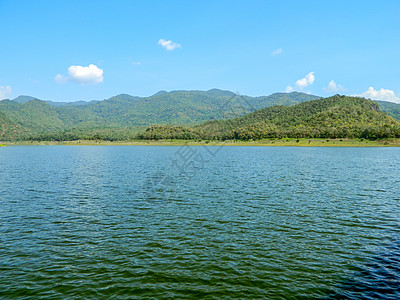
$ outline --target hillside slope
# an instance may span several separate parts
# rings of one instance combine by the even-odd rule
[[[400,121],[400,104],[391,102],[383,101],[376,101],[378,104],[381,110],[391,116],[395,119],[399,121]]]
[[[13,122],[6,117],[4,113],[0,112],[0,137],[2,137],[6,140],[10,140],[15,139],[13,138],[21,133],[21,129],[19,125],[18,124]]]
[[[221,140],[232,139],[237,139],[241,140],[290,137],[295,138],[365,138],[370,139],[400,137],[400,123],[381,111],[376,102],[361,98],[336,95],[332,97],[301,103],[293,106],[275,106],[262,109],[244,116],[228,120],[210,121],[192,128],[180,126],[152,126],[137,137],[144,139],[217,139]]]
[[[0,112],[3,117],[4,122],[8,125],[3,127],[6,129],[0,132],[0,138],[4,140],[11,140],[23,138],[26,138],[33,135],[41,134],[52,131],[57,131],[63,129],[64,123],[58,118],[58,114],[55,108],[47,104],[46,102],[38,100],[33,100],[23,103],[19,103],[8,100],[4,100],[0,102]]]
[[[61,119],[69,126],[81,125],[86,127],[99,125],[122,126],[145,126],[151,124],[194,124],[213,119],[221,119],[223,115],[229,114],[232,109],[237,110],[239,106],[245,109],[240,114],[244,114],[258,109],[278,104],[289,105],[311,100],[318,99],[319,97],[302,93],[276,94],[264,97],[258,97],[254,98],[246,96],[238,97],[232,92],[214,89],[207,91],[178,91],[158,93],[148,98],[133,97],[128,95],[119,95],[106,100],[92,103],[82,106],[70,106],[56,107]],[[237,116],[232,114],[231,117]]]

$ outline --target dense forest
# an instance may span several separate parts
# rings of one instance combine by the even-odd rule
[[[319,137],[323,138],[346,137],[356,138],[361,137],[371,139],[398,136],[398,123],[382,112],[388,112],[394,119],[400,120],[400,105],[389,102],[365,100],[361,98],[338,96],[322,99],[320,97],[297,92],[289,93],[276,93],[269,96],[257,97],[242,96],[228,91],[214,89],[207,91],[186,91],[160,92],[150,97],[143,98],[122,94],[103,101],[77,102],[64,103],[38,100],[29,96],[21,96],[13,100],[0,100],[0,140],[6,141],[27,140],[47,141],[90,140],[121,140],[144,139],[207,139],[212,140],[239,139],[243,140],[288,137]]]
[[[28,96],[21,96],[13,100],[6,100],[0,101],[0,140],[65,140],[88,139],[121,140],[127,140],[135,138],[136,134],[153,124],[179,124],[192,125],[199,124],[205,121],[237,117],[258,109],[279,104],[290,105],[319,98],[319,97],[302,93],[278,93],[263,97],[256,97],[240,96],[228,91],[214,89],[207,91],[184,91],[160,92],[150,97],[143,98],[122,94],[103,101],[79,102],[64,103],[38,100]]]
[[[156,125],[150,127],[138,135],[138,138],[151,140],[168,139],[236,140],[255,140],[277,138],[361,138],[369,139],[390,138],[400,137],[400,123],[381,111],[377,103],[373,101],[361,98],[336,95],[332,97],[301,103],[293,106],[275,106],[262,109],[234,119],[209,121],[193,127]]]

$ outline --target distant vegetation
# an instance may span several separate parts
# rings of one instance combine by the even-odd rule
[[[400,137],[400,123],[385,113],[381,112],[377,103],[373,101],[355,97],[337,96],[302,103],[292,106],[276,106],[265,108],[231,120],[224,120],[210,121],[192,128],[179,126],[153,126],[137,136],[138,138],[151,140],[166,139],[195,139],[218,140],[251,140],[289,138],[356,138],[375,139]]]
[[[378,104],[381,110],[391,116],[395,119],[399,121],[400,121],[400,104],[392,103],[394,102],[380,101],[376,101]]]
[[[398,136],[398,123],[379,110],[378,104],[383,111],[400,120],[400,105],[381,101],[375,102],[359,98],[338,96],[314,101],[320,97],[301,93],[276,93],[269,96],[257,97],[239,96],[231,92],[214,89],[207,91],[186,91],[160,92],[150,97],[144,98],[122,94],[103,101],[61,103],[37,100],[29,96],[21,96],[13,100],[0,100],[0,140],[8,141],[29,140],[46,141],[101,140],[116,141],[138,139],[205,139],[214,140],[237,139],[244,140],[270,138],[293,137],[297,138],[310,137],[332,138],[337,137],[360,137],[370,139]]]
[[[127,140],[135,138],[136,134],[152,124],[176,124],[195,125],[205,121],[236,117],[258,109],[278,104],[289,105],[310,100],[318,99],[320,97],[301,93],[278,93],[264,97],[240,97],[231,92],[214,89],[209,91],[187,91],[161,92],[147,98],[143,98],[122,94],[103,101],[61,103],[37,100],[29,96],[21,96],[13,100],[6,100],[0,101],[0,140],[65,140],[88,139],[121,140]]]

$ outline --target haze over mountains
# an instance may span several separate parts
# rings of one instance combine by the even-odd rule
[[[194,125],[211,120],[235,118],[257,110],[277,105],[289,106],[321,98],[317,96],[298,92],[286,93],[276,93],[269,96],[253,97],[237,95],[233,92],[216,89],[206,91],[175,91],[169,92],[161,91],[150,97],[137,97],[125,94],[118,95],[102,101],[94,101],[86,102],[82,101],[65,103],[39,100],[29,96],[20,96],[12,100],[6,100],[0,101],[0,140],[56,139],[91,139],[95,138],[114,139],[133,139],[137,133],[154,124]],[[400,120],[400,104],[378,101],[381,110]]]

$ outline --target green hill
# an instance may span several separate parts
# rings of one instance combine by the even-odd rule
[[[56,109],[46,103],[46,102],[38,100],[33,100],[23,103],[19,103],[8,100],[4,100],[0,102],[0,112],[3,117],[4,130],[0,133],[0,138],[4,140],[24,139],[34,135],[42,134],[48,132],[61,130],[64,124],[58,117]]]
[[[400,121],[400,104],[395,103],[391,102],[383,101],[376,101],[378,104],[381,110],[391,116],[395,119],[399,121]]]
[[[33,97],[24,96],[11,100],[0,101],[0,111],[8,124],[0,134],[0,140],[24,140],[33,139],[37,140],[84,139],[131,139],[140,131],[153,124],[179,124],[192,125],[199,124],[205,121],[237,117],[258,109],[278,104],[289,105],[320,98],[319,97],[302,93],[277,93],[269,96],[257,97],[240,96],[228,91],[215,89],[207,91],[178,91],[168,92],[162,91],[150,97],[144,98],[123,94],[101,101],[60,103],[48,101],[29,100]]]
[[[385,113],[381,112],[376,102],[361,98],[336,95],[332,97],[301,103],[293,106],[275,106],[262,109],[234,119],[210,121],[194,127],[174,126],[152,126],[138,136],[141,139],[198,139],[221,140],[233,139],[246,140],[255,140],[273,138],[361,138],[371,139],[400,137],[400,123]]]
[[[37,99],[37,98],[31,96],[21,95],[16,98],[11,101],[13,101],[19,103],[25,103],[29,101]]]

